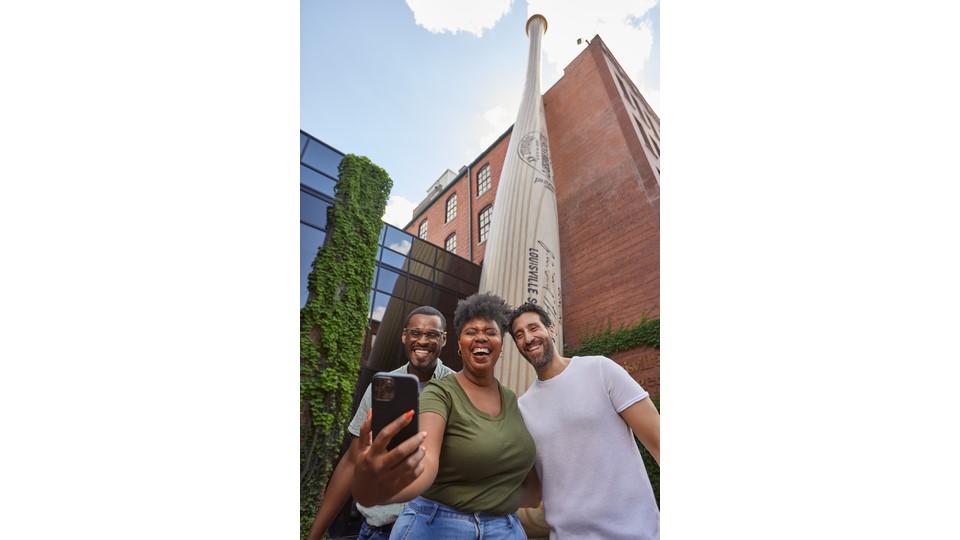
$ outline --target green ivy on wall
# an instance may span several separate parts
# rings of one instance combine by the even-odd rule
[[[313,521],[329,476],[338,458],[349,416],[360,366],[360,357],[368,319],[370,285],[373,280],[379,235],[383,225],[381,219],[393,184],[387,173],[367,158],[350,154],[344,157],[339,166],[339,180],[336,186],[336,204],[328,209],[329,232],[325,243],[319,250],[308,278],[309,299],[301,311],[300,349],[301,353],[301,539],[305,538]]]
[[[644,317],[640,322],[632,326],[621,328],[615,331],[611,331],[611,325],[609,321],[605,330],[592,332],[581,340],[579,348],[565,352],[566,357],[593,355],[609,356],[614,353],[631,349],[642,345],[660,349],[659,318],[649,319]]]

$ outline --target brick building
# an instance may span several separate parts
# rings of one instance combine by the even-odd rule
[[[599,36],[595,36],[584,50],[565,68],[563,76],[543,96],[559,216],[560,249],[565,349],[576,349],[583,337],[599,329],[634,325],[646,317],[659,317],[659,116],[651,109]],[[512,128],[458,173],[447,171],[431,187],[427,197],[415,210],[405,231],[479,265],[483,262],[490,217]],[[639,347],[609,355],[652,393],[659,393],[659,349]]]

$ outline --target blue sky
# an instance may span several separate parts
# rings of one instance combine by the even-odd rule
[[[514,123],[521,95],[529,45],[524,26],[528,16],[539,12],[549,20],[542,46],[541,87],[544,93],[561,77],[563,68],[586,46],[575,41],[599,34],[654,109],[659,113],[659,0],[599,0],[588,2],[529,0],[379,0],[361,1],[301,0],[300,128],[344,152],[365,155],[388,172],[394,183],[384,220],[401,227],[409,221],[412,209],[425,197],[427,188],[448,169],[455,171],[472,160]]]

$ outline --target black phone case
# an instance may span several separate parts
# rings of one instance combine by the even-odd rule
[[[406,426],[387,444],[388,451],[418,433],[419,429],[418,401],[419,389],[419,380],[411,374],[393,374],[379,373],[374,375],[372,382],[372,432],[374,440],[384,427],[403,414],[414,409],[414,416],[411,422]],[[377,379],[393,379],[393,394],[391,399],[378,398]]]

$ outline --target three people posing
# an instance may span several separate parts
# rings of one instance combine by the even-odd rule
[[[403,451],[404,443],[397,447],[392,457],[385,450],[386,444],[396,431],[390,427],[409,422],[403,418],[384,429],[373,443],[369,437],[369,422],[365,423],[360,435],[361,445],[353,486],[355,499],[364,505],[409,501],[395,523],[391,538],[416,539],[454,539],[459,538],[526,539],[516,512],[521,504],[532,506],[539,504],[539,485],[533,472],[535,448],[517,405],[516,395],[492,375],[502,350],[509,308],[499,296],[476,294],[460,302],[455,312],[454,321],[459,356],[463,359],[463,368],[453,376],[431,382],[420,395],[420,436],[411,437],[413,455]],[[408,484],[398,483],[382,484],[384,479],[404,475],[409,465],[419,471]]]
[[[565,358],[554,343],[556,330],[545,310],[534,304],[525,304],[512,311],[496,295],[476,294],[461,302],[454,317],[463,369],[453,377],[432,381],[421,394],[420,433],[388,452],[385,445],[411,418],[402,416],[371,440],[369,418],[360,428],[353,459],[352,491],[359,506],[410,501],[393,526],[392,538],[526,538],[515,515],[519,506],[537,506],[542,498],[551,538],[659,538],[659,512],[634,437],[634,433],[659,464],[659,416],[646,391],[612,360],[602,356]],[[539,378],[519,399],[492,376],[506,334],[511,335],[520,353],[535,369]]]

